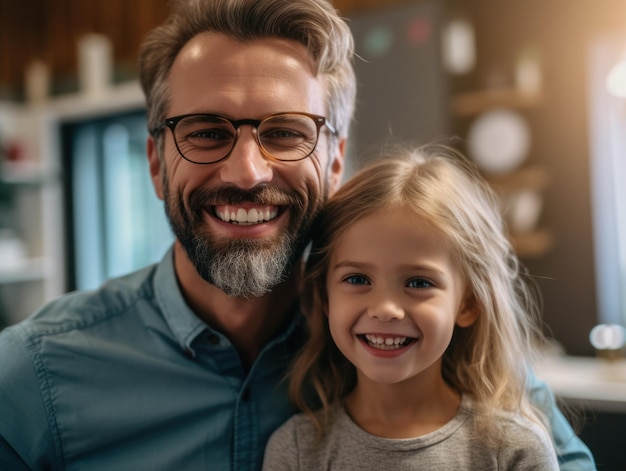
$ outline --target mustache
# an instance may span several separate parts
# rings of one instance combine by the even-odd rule
[[[200,188],[193,191],[189,197],[189,205],[192,211],[202,210],[208,206],[223,205],[235,205],[243,203],[248,203],[260,205],[281,206],[290,206],[296,209],[304,209],[305,205],[304,199],[298,193],[283,190],[275,185],[260,185],[251,189],[246,190],[235,187],[224,187],[216,189],[212,189]]]

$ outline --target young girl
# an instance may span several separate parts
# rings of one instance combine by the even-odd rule
[[[302,411],[277,430],[268,443],[264,465],[265,470],[460,469],[516,469],[541,470],[558,469],[557,458],[541,417],[529,403],[525,387],[530,354],[540,336],[538,324],[538,294],[533,284],[523,274],[505,233],[495,196],[472,165],[449,148],[431,147],[397,152],[362,170],[337,192],[321,215],[309,259],[304,304],[311,337],[296,360],[290,376],[291,398]]]

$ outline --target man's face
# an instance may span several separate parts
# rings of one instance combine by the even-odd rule
[[[301,255],[311,221],[328,195],[339,183],[342,170],[342,146],[329,147],[329,131],[322,127],[316,150],[305,160],[290,162],[272,161],[264,158],[258,146],[252,126],[242,125],[236,145],[228,158],[217,163],[199,166],[180,157],[169,129],[165,129],[163,162],[159,163],[155,147],[149,143],[150,168],[157,193],[165,202],[166,211],[175,234],[200,276],[232,296],[244,298],[262,295],[286,277],[296,258]],[[201,33],[187,43],[176,58],[169,76],[171,95],[168,117],[191,113],[212,113],[232,119],[259,119],[271,113],[298,111],[326,116],[324,84],[313,74],[305,47],[294,42],[276,39],[265,39],[252,42],[239,42],[215,33]]]

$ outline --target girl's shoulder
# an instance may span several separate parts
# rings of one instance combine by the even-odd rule
[[[460,456],[461,461],[467,463],[472,462],[476,466],[472,469],[529,469],[545,471],[559,471],[558,462],[555,449],[548,431],[541,423],[524,415],[519,411],[512,412],[506,411],[495,411],[493,415],[488,416],[489,430],[476,428],[476,420],[486,419],[470,395],[464,395],[460,410],[464,412],[469,419],[461,433],[447,443],[446,452],[453,450]],[[499,432],[494,442],[485,439],[494,429]]]
[[[271,471],[297,469],[325,469],[317,462],[324,457],[324,452],[320,454],[328,440],[322,439],[311,417],[304,413],[298,413],[291,417],[273,432],[266,446],[263,466],[263,470]],[[334,415],[342,413],[340,408],[334,408],[332,411],[334,424],[335,421]]]
[[[311,417],[304,413],[297,413],[288,419],[275,433],[282,429],[288,432],[282,432],[285,433],[303,433],[307,434],[311,433],[315,433],[315,426]]]
[[[507,431],[507,437],[514,443],[524,444],[524,443],[536,445],[544,444],[552,448],[550,435],[544,426],[518,413],[503,413],[498,416],[503,421]]]
[[[520,412],[504,411],[497,411],[490,418],[492,427],[498,430],[498,443],[496,449],[487,444],[483,444],[485,450],[489,450],[497,456],[497,461],[506,468],[514,466],[522,466],[526,469],[558,470],[558,463],[554,446],[547,428],[536,419],[531,419]],[[463,406],[472,419],[477,419],[480,414],[477,410],[471,398],[464,396]],[[473,434],[473,438],[481,442],[483,435],[477,437]]]
[[[308,414],[302,413],[297,413],[284,422],[280,427],[273,432],[270,441],[278,442],[284,444],[296,442],[301,443],[307,443],[314,442],[318,437],[318,431],[312,419]],[[334,423],[338,417],[346,414],[341,406],[336,406],[331,409],[330,414],[330,422]]]
[[[537,469],[551,469],[558,470],[558,462],[554,446],[550,436],[545,428],[541,425],[519,414],[509,414],[504,416],[507,440],[505,445],[501,447],[500,455],[504,462],[516,462],[521,461],[538,466],[540,462],[542,467]]]

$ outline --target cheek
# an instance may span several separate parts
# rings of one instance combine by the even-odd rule
[[[445,350],[450,342],[453,334],[455,323],[454,317],[449,310],[445,310],[435,309],[428,315],[421,317],[419,324],[420,329],[423,331],[426,338],[430,338],[435,343],[441,345],[441,349]]]
[[[328,174],[326,166],[322,166],[322,162],[317,155],[312,155],[307,160],[307,167],[304,173],[305,183],[308,188],[310,193],[317,199],[325,200],[327,196],[326,193],[326,189],[328,185]]]
[[[327,280],[325,288],[326,290],[326,296],[328,308],[327,314],[340,312],[340,306],[344,305],[346,301],[345,300],[341,293],[336,280]]]
[[[310,157],[300,162],[280,164],[275,167],[276,184],[298,195],[302,199],[304,207],[293,213],[304,221],[311,222],[313,218],[321,209],[326,199],[326,184],[323,179],[318,160]]]
[[[358,309],[355,301],[353,297],[342,296],[338,294],[330,292],[328,294],[328,312],[329,324],[332,334],[334,330],[339,335],[344,334],[352,330],[352,328],[358,317]]]
[[[182,193],[183,198],[187,200],[190,193],[195,190],[207,186],[211,175],[215,170],[205,166],[193,164],[185,161],[181,158],[168,161],[166,178],[170,193],[178,195]]]
[[[347,354],[346,347],[351,336],[351,326],[344,316],[338,314],[337,310],[333,309],[329,315],[328,322],[331,337],[339,350],[345,355]]]

